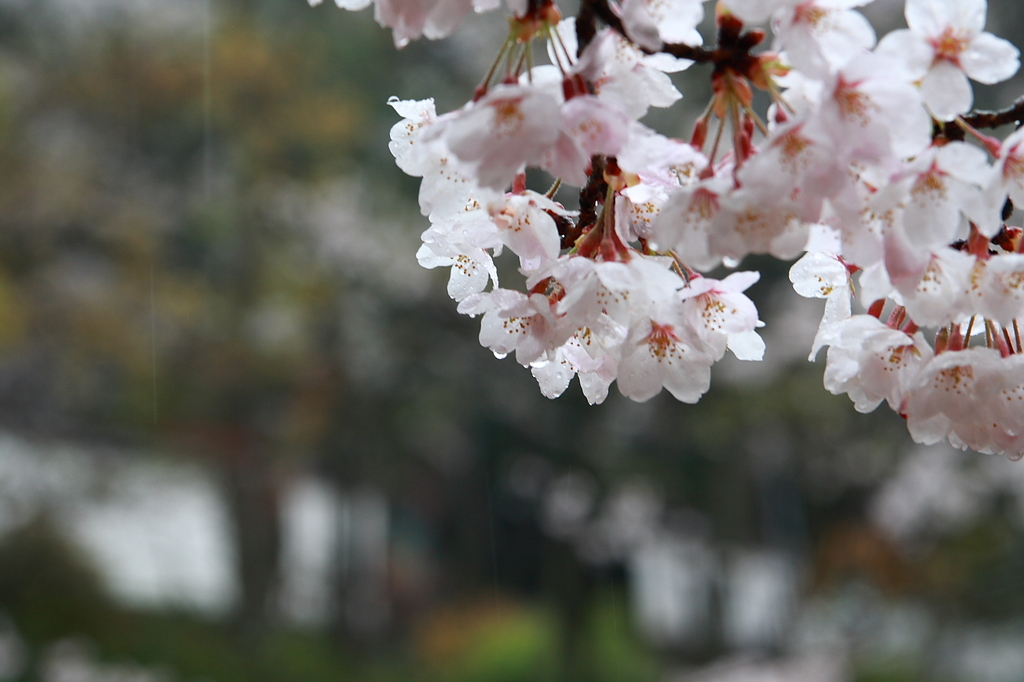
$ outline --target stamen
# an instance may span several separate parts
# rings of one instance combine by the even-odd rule
[[[719,125],[717,129],[715,139],[709,157],[709,168],[713,166],[718,150],[719,145],[724,131],[725,123],[724,119],[719,119]]]
[[[487,92],[499,65],[514,41],[514,37],[510,34],[506,39],[500,48],[485,77],[477,87],[474,94],[474,101],[481,99]]]
[[[961,333],[959,324],[955,323],[950,323],[949,344],[949,349],[956,351],[963,350],[965,346],[964,338]]]
[[[666,253],[672,257],[673,261],[673,267],[688,285],[693,278],[701,276],[697,272],[693,270],[685,264],[675,250],[670,250]]]
[[[759,130],[766,138],[770,135],[767,127],[758,114],[753,109],[750,105],[745,105],[744,107],[747,113],[757,126]]]
[[[561,178],[556,178],[553,184],[545,194],[546,198],[552,199],[558,191],[562,183]]]
[[[902,306],[896,306],[892,311],[886,325],[894,329],[900,329],[906,318],[906,309]]]
[[[970,319],[966,330],[964,343],[965,347],[969,347],[973,328],[976,317],[975,315],[972,315]]]
[[[571,68],[574,62],[573,57],[565,45],[560,33],[557,29],[557,26],[551,26],[548,30],[549,41],[557,48],[553,49],[556,59],[557,64],[564,78],[566,74],[567,70]],[[567,66],[563,67],[557,47],[560,47],[565,56]]]

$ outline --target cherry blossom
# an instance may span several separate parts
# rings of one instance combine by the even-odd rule
[[[661,42],[699,45],[703,40],[696,28],[704,16],[702,0],[623,0],[621,7],[627,35],[643,49],[657,49]],[[644,35],[644,40],[637,39],[637,35]]]
[[[621,35],[609,29],[603,29],[594,39],[577,61],[576,54],[578,47],[574,17],[561,21],[556,29],[556,39],[549,45],[549,54],[553,63],[560,64],[564,62],[569,71],[581,75],[590,82],[597,97],[617,107],[633,119],[638,119],[645,115],[650,107],[669,107],[683,97],[666,74],[683,70],[693,63],[688,60],[680,60],[664,54],[647,54]]]
[[[984,132],[1024,118],[1024,101],[1001,113],[971,112],[971,79],[989,85],[1009,78],[1020,67],[1017,47],[985,31],[986,0],[905,0],[907,27],[880,37],[858,10],[870,0],[721,0],[716,8],[714,45],[697,31],[704,5],[697,0],[585,0],[578,16],[564,19],[552,0],[513,0],[508,35],[465,107],[438,116],[432,100],[389,102],[401,119],[391,130],[390,148],[400,169],[421,179],[419,206],[428,223],[416,258],[426,268],[449,267],[447,288],[460,313],[480,318],[480,345],[529,367],[543,395],[553,399],[570,389],[574,376],[591,405],[606,401],[612,383],[630,400],[648,401],[665,389],[681,402],[694,403],[711,387],[712,367],[728,351],[744,361],[764,356],[760,315],[746,292],[760,280],[758,272],[709,273],[714,268],[734,269],[751,253],[797,260],[788,273],[796,294],[826,301],[809,359],[827,346],[823,380],[826,391],[848,395],[860,412],[886,405],[905,419],[911,437],[1019,458],[1024,452],[1024,230],[1006,224],[1016,205],[1024,207],[1024,130],[999,139]],[[447,35],[468,11],[492,9],[496,0],[375,0],[376,19],[393,30],[396,42]],[[710,63],[710,99],[694,102],[698,118],[658,131],[641,121],[651,108],[672,108],[683,96],[668,75],[698,62]],[[566,209],[567,186],[579,188],[577,211]],[[367,7],[371,0],[338,0],[346,10]],[[768,37],[765,24],[774,32],[773,51],[754,49]],[[772,103],[764,111],[755,90]],[[546,52],[549,63],[533,63]]]
[[[879,43],[879,51],[904,60],[914,79],[919,81],[924,102],[938,119],[948,120],[969,110],[974,99],[968,78],[987,84],[998,83],[1011,77],[1019,69],[1019,50],[1007,41],[983,31],[987,6],[986,0],[906,0],[905,15],[909,28],[891,32]]]
[[[775,50],[785,50],[789,61],[806,74],[817,77],[827,76],[829,72],[844,65],[852,58],[873,47],[875,43],[875,33],[869,22],[860,14],[850,9],[867,4],[869,0],[806,0],[802,2],[782,5],[773,15],[772,27],[776,37]]]
[[[691,325],[704,342],[704,346],[716,360],[721,358],[727,348],[740,360],[762,360],[765,344],[754,330],[762,325],[753,302],[742,293],[761,277],[758,272],[737,272],[731,274],[721,281],[705,277],[693,277],[681,292],[685,310]]]
[[[382,26],[392,29],[395,46],[401,48],[422,36],[432,40],[448,37],[471,10],[479,13],[495,10],[499,5],[499,0],[334,0],[339,8],[354,11],[362,10],[374,3],[374,19]],[[308,0],[311,6],[320,5],[324,0]]]
[[[456,156],[471,168],[480,185],[501,191],[510,185],[513,179],[527,163],[537,163],[559,139],[560,126],[552,126],[551,122],[561,120],[560,102],[545,89],[528,85],[498,85],[479,100],[469,103],[463,110],[447,115],[436,123],[427,134],[433,139],[440,137]]]
[[[855,315],[837,324],[831,339],[824,377],[825,388],[834,394],[847,393],[859,412],[871,412],[884,400],[894,409],[899,409],[912,381],[916,380],[921,368],[933,355],[933,351],[919,331],[912,337],[904,332],[890,327],[870,315]]]
[[[848,266],[837,256],[838,244],[827,246],[823,245],[817,249],[811,249],[790,268],[789,277],[797,293],[808,298],[824,298],[826,302],[825,311],[812,345],[809,359],[813,360],[822,346],[831,344],[836,326],[852,314],[851,299],[851,281]]]

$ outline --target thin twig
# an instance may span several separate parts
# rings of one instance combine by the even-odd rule
[[[1013,105],[1000,110],[990,111],[976,111],[962,116],[957,120],[942,122],[935,122],[933,130],[933,137],[942,136],[950,140],[963,140],[965,136],[959,120],[975,129],[982,128],[992,129],[1013,123],[1019,128],[1024,120],[1024,96],[1016,100]]]
[[[976,316],[972,315],[966,329],[965,338],[965,348],[970,346],[970,342],[971,336]]]
[[[604,156],[593,156],[591,164],[592,168],[586,184],[581,190],[580,197],[580,225],[585,227],[596,223],[597,215],[596,207],[603,197],[606,189],[606,183],[604,179],[605,163]]]

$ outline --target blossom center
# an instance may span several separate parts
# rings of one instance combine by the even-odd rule
[[[795,9],[793,23],[797,24],[801,23],[809,25],[812,29],[817,27],[829,14],[828,10],[818,6],[817,6],[813,0],[800,4]]]
[[[651,331],[646,339],[651,355],[660,362],[667,360],[671,363],[672,359],[680,357],[681,354],[677,345],[679,340],[674,332],[674,328],[670,325],[661,325],[652,321],[651,326]]]
[[[799,159],[811,144],[811,140],[801,135],[798,128],[795,128],[782,135],[776,144],[779,147],[782,160],[785,164],[795,167]]]
[[[521,128],[524,122],[525,117],[519,106],[519,101],[515,99],[503,99],[494,104],[495,116],[495,136],[502,137],[514,136]]]
[[[1002,173],[1005,181],[1024,179],[1024,154],[1020,154],[1020,145],[1013,148],[1008,154],[1003,165]]]
[[[694,193],[691,202],[690,210],[696,214],[702,221],[707,221],[712,219],[719,209],[718,202],[716,194],[704,188],[698,188]]]
[[[974,372],[972,367],[968,365],[962,365],[949,368],[941,371],[936,378],[936,389],[940,388],[946,392],[954,392],[958,394],[964,394],[968,389],[968,385],[974,380]]]
[[[944,30],[937,38],[933,38],[930,42],[935,50],[935,59],[949,61],[955,64],[959,65],[959,57],[967,48],[970,42],[970,38],[967,32],[948,26]]]
[[[920,199],[922,195],[933,194],[941,198],[945,198],[946,194],[946,184],[943,178],[943,173],[933,166],[929,171],[918,177],[911,190],[911,195]]]
[[[867,113],[871,107],[870,101],[866,94],[856,89],[856,83],[850,83],[840,77],[834,97],[839,109],[841,117],[845,119],[855,119],[863,126],[867,125],[869,121]]]

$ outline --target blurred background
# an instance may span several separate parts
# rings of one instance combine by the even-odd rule
[[[767,322],[765,363],[720,362],[709,394],[695,407],[661,396],[641,406],[612,394],[603,406],[588,407],[575,384],[557,402],[542,398],[529,372],[479,346],[476,321],[458,316],[444,289],[445,273],[419,269],[414,256],[425,221],[416,208],[417,180],[401,175],[387,151],[388,129],[397,119],[385,100],[436,97],[440,112],[460,106],[485,71],[504,29],[501,16],[471,17],[454,39],[397,50],[370,15],[283,0],[0,0],[0,682],[317,682],[329,680],[447,682],[1024,681],[1024,466],[1003,459],[910,443],[901,419],[887,410],[864,416],[820,387],[823,364],[805,360],[823,305],[793,295],[784,262],[750,259],[764,274],[751,293]],[[696,68],[679,76],[685,103],[647,119],[664,132],[682,137],[708,97],[707,73]],[[1021,36],[1024,8],[1007,0],[990,7],[989,28],[1006,38]],[[1020,80],[977,92],[981,106],[1004,106],[1024,91]],[[902,22],[899,3],[882,1],[869,8],[879,27]]]

